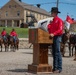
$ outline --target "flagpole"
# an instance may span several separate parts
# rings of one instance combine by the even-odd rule
[[[57,0],[56,8],[57,7],[58,9],[59,1],[60,0]]]
[[[69,15],[69,13],[66,14]]]

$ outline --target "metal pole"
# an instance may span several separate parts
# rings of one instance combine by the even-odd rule
[[[58,9],[59,1],[60,0],[57,0],[57,5],[56,5]]]

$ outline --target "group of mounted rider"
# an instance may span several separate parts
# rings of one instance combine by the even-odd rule
[[[10,31],[10,36],[13,37],[15,44],[17,39],[17,34],[14,28],[13,28],[11,32]],[[6,42],[7,36],[6,35],[8,34],[5,29],[4,27],[2,33],[1,31],[1,36],[2,36],[4,41]]]
[[[67,27],[64,28],[64,33],[62,37],[61,50],[63,56],[65,56],[65,47],[66,47],[66,42],[68,46],[68,49],[69,49],[69,56],[72,56],[75,55],[75,57],[74,60],[76,60],[76,33],[71,31],[70,31],[70,29],[67,29]],[[74,51],[75,50],[75,51]],[[74,52],[74,53],[73,53]]]
[[[10,44],[11,46],[11,47],[13,50],[16,46],[17,43],[17,47],[18,49],[18,44],[19,42],[18,37],[18,35],[14,28],[11,30],[10,34],[9,35],[4,27],[0,35],[0,37],[3,41],[3,43],[5,47],[5,51],[8,51],[6,50],[9,46]],[[2,52],[2,48],[1,46],[1,50]],[[17,41],[18,41],[18,42],[17,42]]]

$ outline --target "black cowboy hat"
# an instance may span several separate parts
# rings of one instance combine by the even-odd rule
[[[60,10],[59,12],[57,7],[52,7],[51,10],[51,12],[61,13]]]
[[[2,29],[5,30],[5,28]]]
[[[16,30],[14,29],[13,27],[12,31]]]

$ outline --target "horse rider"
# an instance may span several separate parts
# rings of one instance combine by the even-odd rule
[[[16,29],[12,29],[11,33],[10,31],[10,36],[12,36],[14,40],[15,44],[17,40],[17,34],[15,30]]]
[[[4,41],[6,42],[7,37],[6,36],[7,33],[4,27],[1,33],[1,37],[2,36]]]

